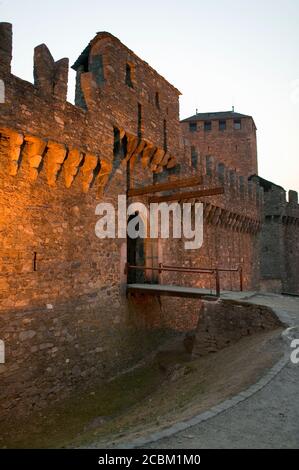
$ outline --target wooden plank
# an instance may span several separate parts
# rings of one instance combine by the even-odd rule
[[[158,192],[170,190],[180,188],[192,187],[197,185],[202,184],[202,179],[201,175],[196,177],[188,178],[184,179],[171,181],[169,182],[151,185],[141,188],[133,188],[129,189],[127,193],[128,197],[131,197],[141,195]]]
[[[127,293],[132,293],[130,294],[139,293],[153,295],[160,295],[174,297],[178,297],[193,298],[210,300],[214,301],[218,300],[217,295],[209,293],[204,289],[186,287],[180,286],[165,285],[132,284],[128,284],[127,287]]]
[[[224,187],[214,187],[216,188],[211,188],[194,191],[186,192],[179,192],[174,194],[161,196],[154,196],[149,198],[148,201],[150,203],[157,202],[176,201],[186,199],[190,199],[209,196],[218,195],[224,194]]]

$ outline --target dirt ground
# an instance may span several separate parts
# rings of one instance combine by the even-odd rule
[[[11,419],[1,424],[0,437],[0,448],[46,448],[69,447],[90,447],[107,448],[168,426],[180,420],[189,418],[235,395],[257,381],[267,370],[282,357],[281,329],[246,337],[226,349],[192,361],[182,350],[181,344],[173,344],[159,353],[151,363],[120,376],[108,383],[101,383],[59,404],[36,413],[26,420]]]

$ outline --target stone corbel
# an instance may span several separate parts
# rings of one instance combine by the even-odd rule
[[[248,233],[249,231],[250,220],[247,216],[245,219],[244,229],[245,233]]]
[[[139,142],[137,137],[133,135],[126,133],[127,141],[127,150],[125,158],[124,157],[123,162],[128,162],[134,152],[137,148]]]
[[[207,221],[208,221],[210,212],[212,208],[212,205],[209,203],[205,202],[203,203],[204,205],[204,220]]]
[[[221,212],[222,214],[222,209],[218,207],[215,213],[214,218],[214,225],[218,225],[219,222],[220,224]]]
[[[233,230],[234,226],[235,219],[235,215],[232,213],[230,214],[229,223],[229,229],[232,230]]]
[[[160,165],[165,155],[166,151],[160,148],[157,148],[157,149],[152,158],[151,163],[153,165]]]
[[[102,159],[100,159],[100,166],[101,164],[100,170],[98,176],[98,194],[100,197],[103,193],[109,179],[110,174],[112,170],[112,163],[106,160]]]
[[[245,224],[246,220],[246,216],[242,215],[240,221],[240,232],[244,232]]]
[[[136,162],[138,157],[142,152],[146,145],[146,142],[143,140],[141,140],[138,144],[136,148],[132,154],[130,158],[130,164],[131,168],[133,168]]]
[[[227,211],[228,210],[222,210],[221,217],[221,224],[225,227],[227,227],[227,223],[228,221],[229,215]]]
[[[175,167],[177,164],[175,157],[171,157],[168,161],[167,165],[167,169],[171,169]]]
[[[169,163],[167,162],[173,157],[167,152],[166,152],[160,164],[162,165],[160,166],[165,166]]]
[[[73,148],[68,153],[67,159],[66,160],[63,166],[64,170],[64,172],[65,184],[66,188],[70,188],[72,184],[74,179],[78,172],[80,163],[81,163],[83,156],[82,152],[80,152],[80,150]]]
[[[163,171],[163,167],[161,165],[157,165],[155,171],[154,171],[156,174],[164,172]]]
[[[239,215],[238,227],[238,231],[240,232],[242,231],[243,221],[243,216],[241,215]]]
[[[8,139],[8,150],[10,161],[10,166],[9,173],[11,176],[15,176],[17,174],[19,166],[19,161],[21,150],[21,146],[24,139],[23,134],[20,133],[11,129],[6,128],[4,129],[0,129],[0,134],[4,136],[4,137]]]
[[[232,230],[235,230],[238,217],[237,214],[233,214],[233,217],[231,227]]]
[[[82,180],[82,184],[83,192],[86,193],[88,192],[89,188],[94,176],[94,171],[97,165],[99,160],[97,156],[93,154],[89,153],[88,152],[85,156],[83,165],[81,169]]]
[[[207,222],[212,224],[213,222],[214,215],[216,211],[217,208],[215,208],[217,207],[212,205],[210,210],[209,213],[207,220]]]
[[[46,147],[46,142],[38,137],[26,135],[25,137],[26,147],[26,154],[28,159],[29,167],[29,179],[34,182],[38,176],[38,169],[42,160],[42,157]]]
[[[120,140],[122,140],[124,137],[126,133],[124,129],[120,128],[119,129]]]
[[[141,160],[142,166],[144,169],[147,168],[153,155],[156,150],[156,149],[152,144],[148,143],[146,143],[146,145],[142,153]]]
[[[53,142],[48,142],[47,146],[46,161],[46,172],[48,184],[53,187],[56,185],[56,181],[58,173],[65,159],[66,153],[66,149],[64,145]]]

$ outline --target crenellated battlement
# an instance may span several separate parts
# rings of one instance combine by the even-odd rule
[[[127,133],[145,141],[152,142],[154,146],[175,157],[180,150],[179,98],[180,92],[171,84],[112,35],[107,33],[98,33],[81,55],[78,61],[75,105],[66,101],[68,80],[68,58],[55,61],[46,45],[42,44],[34,48],[34,83],[29,83],[11,74],[12,42],[12,26],[7,23],[0,23],[0,76],[5,88],[5,102],[1,104],[0,127],[11,127],[20,131],[39,136],[43,139],[50,139],[76,147],[85,147],[92,152],[97,152],[98,147],[103,146],[103,133],[109,134],[113,144],[113,128],[125,129]]]
[[[12,50],[12,26],[10,23],[6,23],[2,22],[0,25],[0,74],[8,74],[11,72]]]
[[[41,44],[34,49],[34,86],[41,94],[53,96],[63,101],[66,101],[68,78],[69,61],[66,57],[55,62],[49,50],[45,44]],[[12,49],[13,49],[12,40],[12,25],[9,23],[0,23],[0,74],[4,79],[6,75],[11,73]]]
[[[264,192],[263,188],[256,181],[250,181],[245,177],[232,170],[216,159],[213,156],[209,155],[200,159],[200,167],[195,171],[200,171],[203,179],[203,187],[216,187],[223,186],[225,192],[220,196],[214,196],[207,198],[201,198],[204,202],[204,213],[205,221],[215,226],[219,225],[235,231],[252,233],[256,234],[261,228],[263,214]]]
[[[61,100],[66,101],[67,93],[68,80],[69,58],[64,58],[55,62],[48,48],[45,44],[41,44],[34,49],[34,83],[36,87],[41,93],[51,95]]]
[[[113,36],[108,34],[98,34],[92,42],[93,46],[89,51],[91,55],[86,73],[81,73],[82,91],[86,108],[66,102],[68,75],[68,59],[54,60],[49,50],[45,44],[37,46],[34,51],[34,83],[29,83],[11,74],[12,42],[12,26],[7,23],[0,23],[0,77],[5,87],[5,99],[1,105],[0,122],[0,150],[2,157],[1,164],[6,166],[6,174],[17,177],[22,169],[26,169],[31,184],[43,175],[49,186],[54,187],[58,179],[64,179],[65,187],[70,189],[74,180],[79,179],[84,193],[94,184],[99,188],[98,195],[102,193],[112,173],[126,171],[126,164],[130,162],[131,171],[137,161],[141,162],[140,167],[149,175],[173,168],[176,164],[175,154],[179,148],[176,130],[179,126],[178,107],[173,104],[173,99],[179,92],[147,64],[142,61]],[[133,89],[113,76],[110,58],[117,46],[117,59],[123,58],[125,68],[126,60],[134,60],[135,80]],[[149,76],[149,86],[153,80],[159,91],[159,109],[149,102],[144,90],[139,89],[146,81],[145,71]],[[99,52],[104,59],[105,70],[105,91],[100,85],[98,78],[97,60]],[[124,147],[121,157],[115,153],[118,138]],[[158,120],[157,115],[164,114],[167,119],[161,120],[160,130],[157,125]]]
[[[299,224],[299,215],[298,192],[291,190],[288,191],[288,195],[284,188],[257,176],[255,176],[250,180],[260,185],[260,186],[264,191],[264,208],[265,216],[268,220],[271,218],[276,221],[285,224]]]
[[[228,167],[223,163],[219,161],[212,156],[209,155],[202,159],[201,165],[201,170],[205,181],[215,184],[222,184],[225,188],[225,192],[230,195],[230,198],[240,198],[244,204],[260,207],[263,205],[263,200],[264,190],[256,181],[248,179],[234,170]]]

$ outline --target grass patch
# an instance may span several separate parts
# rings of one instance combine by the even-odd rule
[[[151,367],[143,367],[123,375],[108,383],[100,383],[55,405],[50,406],[40,412],[32,413],[29,418],[22,420],[14,419],[1,423],[0,442],[0,447],[5,448],[54,448],[68,446],[76,437],[82,433],[93,435],[92,427],[98,423],[108,423],[118,415],[146,397],[160,384],[162,375],[158,365]]]

